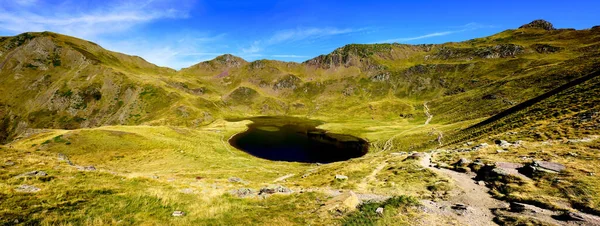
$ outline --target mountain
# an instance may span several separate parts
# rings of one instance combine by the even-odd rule
[[[178,71],[154,65],[140,58],[106,50],[92,42],[50,32],[26,33],[11,37],[0,37],[0,144],[0,165],[0,225],[107,224],[182,225],[410,225],[418,224],[455,225],[556,225],[567,224],[598,225],[600,212],[600,184],[598,179],[600,150],[600,26],[581,30],[556,28],[547,21],[537,20],[490,36],[459,42],[426,45],[386,44],[350,44],[301,63],[261,60],[250,62],[229,53]],[[270,115],[315,119],[309,123],[331,133],[318,139],[354,139],[344,134],[356,136],[369,142],[369,153],[359,158],[325,164],[270,161],[233,148],[227,141],[248,129],[247,117]],[[276,133],[279,127],[257,126],[257,130]]]
[[[70,129],[105,125],[162,124],[197,126],[220,117],[250,114],[328,116],[344,111],[343,117],[376,118],[399,118],[421,111],[422,102],[428,102],[437,121],[448,123],[488,117],[550,90],[597,69],[600,33],[597,27],[585,30],[555,29],[547,21],[535,21],[514,30],[509,30],[487,37],[460,42],[431,45],[380,44],[352,44],[336,49],[332,53],[316,57],[300,64],[268,60],[249,62],[229,54],[176,71],[151,64],[138,57],[108,51],[91,42],[49,32],[24,34],[0,38],[0,82],[2,118],[2,140],[6,141],[29,128],[61,128]],[[421,120],[418,116],[407,120]]]

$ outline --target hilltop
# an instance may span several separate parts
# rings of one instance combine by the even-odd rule
[[[557,215],[561,210],[581,214],[588,220],[600,214],[598,171],[600,124],[600,26],[582,30],[556,28],[547,21],[538,20],[490,36],[459,42],[423,45],[389,44],[350,44],[301,63],[261,60],[250,62],[228,54],[178,70],[156,66],[139,57],[109,51],[92,42],[51,32],[29,33],[0,38],[0,142],[4,163],[0,176],[2,182],[0,222],[34,224],[119,224],[318,224],[415,223],[465,224],[465,220],[479,218],[502,224],[551,224],[557,222],[545,214]],[[234,149],[226,142],[230,137],[244,130],[248,121],[230,122],[225,119],[268,115],[304,117],[323,121],[322,129],[364,138],[371,143],[370,152],[364,157],[325,165],[266,161]],[[514,164],[528,165],[532,160],[559,163],[566,168],[559,173],[522,176],[503,166]],[[353,190],[364,203],[356,210],[322,215],[322,206],[339,196]],[[515,202],[545,209],[543,214],[515,214],[503,209],[491,211],[489,204],[506,204]],[[476,175],[481,185],[475,193],[490,201],[480,205],[472,202],[478,198],[456,195],[473,180],[462,171]],[[244,198],[244,192],[279,185],[295,191],[290,194]],[[447,206],[464,199],[473,211],[457,215]],[[17,191],[24,183],[41,189],[34,195]],[[41,170],[51,176],[18,176],[26,172]],[[185,209],[186,217],[172,218],[171,212]],[[374,214],[376,207],[385,207],[385,215]],[[335,175],[347,175],[347,180],[334,179]],[[433,205],[445,205],[442,210]]]

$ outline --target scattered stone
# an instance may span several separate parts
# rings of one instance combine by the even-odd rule
[[[472,162],[466,158],[461,158],[453,165],[458,166],[466,166],[470,164]]]
[[[232,177],[228,178],[228,181],[232,183],[241,183],[245,184],[248,183],[243,180],[243,179],[236,177]]]
[[[281,185],[270,185],[266,187],[260,189],[259,194],[260,195],[266,195],[278,193],[289,194],[293,192],[292,190],[288,188]]]
[[[509,151],[505,150],[499,149],[495,151],[499,154],[500,153],[505,153]]]
[[[573,157],[575,157],[580,156],[578,154],[573,152],[570,152],[567,154]]]
[[[497,140],[495,141],[496,145],[497,145],[503,148],[507,148],[511,146],[511,143],[510,143],[505,140]]]
[[[466,142],[467,147],[468,146],[470,146],[474,145],[474,142]]]
[[[150,176],[151,179],[159,179],[159,176],[155,175]]]
[[[31,193],[33,193],[41,191],[41,189],[37,187],[30,185],[21,185],[14,189],[18,192]]]
[[[393,152],[395,153],[390,153],[390,155],[395,156],[401,156],[409,154],[406,152]]]
[[[485,148],[489,146],[490,145],[486,143],[482,143],[475,146],[476,147],[471,148],[471,151],[478,151],[480,149]]]
[[[590,138],[584,138],[582,139],[569,139],[567,142],[567,144],[571,144],[582,143],[592,142],[594,140]]]
[[[481,186],[485,186],[486,185],[484,181],[477,181],[476,183]]]
[[[77,166],[76,168],[81,171],[96,171],[96,168],[94,166],[90,165],[91,166]]]
[[[514,142],[513,145],[517,147],[519,147],[523,145],[523,141],[522,140],[518,140]]]
[[[185,194],[190,194],[194,193],[194,190],[190,188],[186,188],[179,191]]]
[[[229,193],[232,195],[242,198],[253,196],[255,192],[253,189],[247,188],[241,188],[239,189],[231,190]]]
[[[349,179],[348,176],[342,175],[335,175],[335,180],[347,180]]]
[[[378,207],[375,212],[379,215],[382,216],[384,212],[384,208],[382,207]]]
[[[74,165],[70,160],[67,155],[66,155],[62,153],[58,153],[58,157],[59,161],[64,161],[68,164],[70,165]]]
[[[46,172],[42,171],[31,171],[29,172],[28,172],[21,174],[15,177],[18,177],[16,178],[27,177],[45,177],[49,175]]]
[[[181,211],[174,211],[172,214],[173,217],[181,217],[185,215],[185,212]]]
[[[457,210],[467,210],[468,206],[464,204],[460,203],[458,203],[454,204],[451,208]]]
[[[11,166],[15,165],[15,162],[8,160],[10,161],[7,161],[3,164],[6,166]]]

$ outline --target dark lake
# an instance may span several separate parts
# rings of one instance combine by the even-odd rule
[[[235,135],[228,141],[232,146],[238,149],[260,158],[277,161],[303,162],[310,163],[328,163],[347,160],[353,158],[360,157],[366,154],[369,146],[367,141],[363,139],[349,135],[330,133],[316,127],[323,123],[319,121],[292,117],[266,117],[261,117],[245,118],[254,122],[248,125],[247,131]]]

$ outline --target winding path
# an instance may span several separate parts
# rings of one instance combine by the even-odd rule
[[[459,221],[461,225],[498,225],[493,221],[494,215],[490,210],[494,208],[504,208],[509,205],[506,203],[492,198],[487,187],[476,184],[470,175],[446,169],[439,169],[431,166],[431,155],[426,153],[419,163],[422,167],[430,169],[435,172],[446,176],[452,179],[457,188],[451,191],[450,199],[448,201],[436,202],[425,200],[421,203],[430,210],[440,215],[449,215],[449,212],[455,212],[454,217]],[[447,207],[458,203],[465,204],[467,209],[463,211],[458,211],[447,208],[439,208],[444,206]]]

